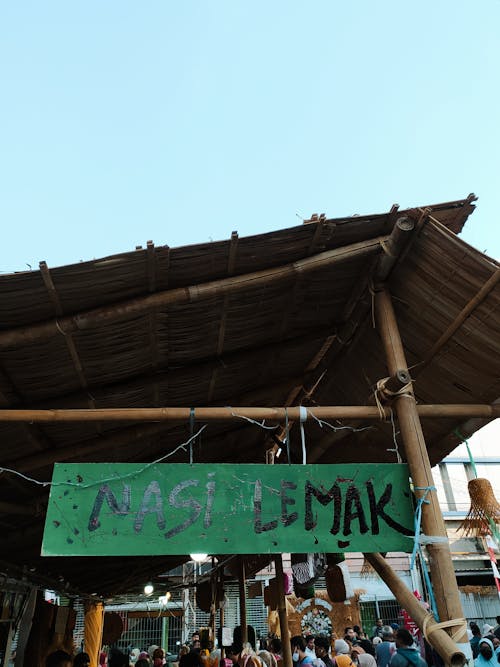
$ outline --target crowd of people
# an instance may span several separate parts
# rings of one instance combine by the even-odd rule
[[[485,623],[481,630],[478,625],[473,620],[469,624],[469,634],[471,647],[475,663],[475,667],[498,667],[500,660],[500,616],[496,616],[496,627]]]
[[[324,636],[298,635],[291,638],[290,643],[294,667],[425,667],[429,664],[435,667],[443,667],[443,661],[426,643],[420,640],[407,629],[396,624],[388,625],[378,618],[370,634],[365,633],[359,625],[344,628],[343,638],[330,639]],[[193,632],[190,643],[182,645],[174,661],[178,667],[283,667],[283,648],[280,638],[271,635],[254,645],[236,641],[227,649],[223,660],[221,650],[212,646],[202,649],[198,632]],[[497,626],[484,624],[481,630],[473,620],[469,625],[470,644],[474,660],[474,667],[500,667],[500,616],[496,616]],[[116,649],[111,649],[108,654],[101,653],[100,667],[163,667],[166,663],[166,653],[161,647],[151,646],[147,651],[133,650],[128,654]],[[90,667],[90,659],[87,653],[81,651],[73,657],[61,650],[48,655],[45,667]]]

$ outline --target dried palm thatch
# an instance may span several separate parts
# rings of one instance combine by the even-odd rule
[[[5,409],[114,408],[233,406],[364,405],[372,398],[372,387],[388,373],[378,331],[372,327],[373,284],[385,281],[394,299],[398,323],[420,403],[495,403],[500,373],[500,265],[456,237],[474,208],[474,195],[466,199],[398,212],[397,205],[387,213],[333,219],[315,218],[302,225],[244,238],[235,233],[225,241],[175,248],[150,244],[145,249],[53,269],[41,262],[39,271],[0,275],[0,402]],[[149,462],[175,449],[169,462],[187,462],[186,451],[177,448],[189,432],[189,423],[141,423],[130,420],[116,423],[0,423],[0,465],[41,481],[50,479],[53,462]],[[153,575],[181,564],[186,558],[166,555],[141,561],[128,556],[98,561],[82,557],[41,559],[40,549],[48,487],[35,488],[25,479],[1,474],[0,511],[9,539],[0,542],[0,561],[16,566],[75,583],[83,591],[112,595],[134,590]],[[382,420],[368,430],[358,431],[359,423],[347,419],[330,425],[308,422],[306,431],[308,463],[384,463],[394,461],[392,423]],[[196,463],[263,463],[270,437],[252,423],[212,423],[193,448]],[[430,461],[435,464],[456,447],[456,418],[422,420]],[[390,240],[400,221],[410,219],[415,225],[399,255]],[[301,460],[298,424],[290,428],[289,449],[292,463]],[[470,434],[485,423],[478,420],[468,426]]]
[[[466,536],[483,536],[490,533],[490,522],[500,525],[500,505],[495,497],[489,480],[484,478],[477,478],[469,481],[468,486],[469,493],[471,500],[471,506],[467,515],[460,527]]]

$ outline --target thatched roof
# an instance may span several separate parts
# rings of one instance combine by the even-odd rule
[[[471,198],[421,209],[339,219],[318,218],[296,227],[240,239],[235,232],[230,240],[171,249],[153,246],[110,257],[62,267],[0,276],[0,407],[27,408],[59,408],[241,405],[256,406],[368,404],[376,381],[387,375],[382,346],[372,323],[372,292],[389,236],[399,216],[407,215],[416,226],[387,278],[420,403],[492,403],[500,396],[500,293],[498,264],[456,237],[474,207]],[[189,432],[189,424],[80,423],[22,424],[0,422],[2,448],[0,464],[40,480],[50,479],[54,461],[152,461],[182,442]],[[0,492],[0,519],[5,537],[0,546],[0,559],[74,578],[82,589],[103,592],[129,588],[141,579],[144,562],[114,559],[38,559],[47,489],[4,472]],[[307,445],[310,462],[392,462],[393,424],[380,422],[366,432],[326,432],[316,424],[307,424]],[[198,462],[264,462],[270,436],[255,426],[243,421],[209,424],[194,452]],[[455,447],[457,419],[423,420],[431,462],[438,462]],[[291,430],[292,456],[299,462],[300,438]],[[161,569],[179,560],[166,557],[146,564]],[[488,286],[464,316],[459,316],[488,282]],[[485,422],[474,421],[460,427],[472,431]],[[186,461],[186,452],[180,451],[171,461]]]

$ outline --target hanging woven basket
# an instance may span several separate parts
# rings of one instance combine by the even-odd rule
[[[489,480],[484,478],[477,478],[469,481],[468,485],[468,489],[471,500],[471,506],[467,515],[460,527],[465,536],[483,536],[491,533],[490,522],[500,525],[500,505],[495,497]]]

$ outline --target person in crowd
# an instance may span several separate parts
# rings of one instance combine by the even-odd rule
[[[320,636],[315,638],[315,648],[316,658],[321,661],[324,667],[334,667],[334,663],[332,659],[329,654],[330,646],[329,640],[326,637]]]
[[[470,640],[470,644],[472,652],[473,658],[477,658],[479,651],[479,644],[481,637],[481,632],[479,627],[476,622],[471,621],[469,625],[472,633],[472,637]]]
[[[310,635],[306,635],[305,640],[305,653],[314,659],[316,657],[315,648],[315,640],[314,636],[309,634]]]
[[[282,660],[282,644],[281,640],[277,637],[272,637],[269,642],[269,650],[274,656],[277,662],[278,661]]]
[[[493,630],[493,626],[487,623],[484,623],[481,631],[482,637],[486,637],[487,635],[491,634]]]
[[[376,662],[378,667],[387,667],[389,664],[392,656],[395,651],[395,644],[393,640],[393,634],[391,626],[383,626],[382,638],[382,642],[377,645],[375,651]]]
[[[349,642],[353,645],[358,641],[358,638],[352,626],[349,626],[345,628],[344,633],[344,639]]]
[[[335,667],[355,667],[350,655],[344,654],[339,654],[334,657],[334,663]]]
[[[205,667],[199,651],[195,650],[188,650],[188,651],[184,653],[180,656],[179,663],[179,667]]]
[[[244,648],[241,643],[236,643],[234,641],[230,648],[226,650],[227,657],[232,661],[233,665],[238,665],[238,667],[262,667],[258,657],[253,651],[250,644],[247,644]]]
[[[77,653],[73,660],[73,667],[90,667],[90,657],[87,653],[83,652],[78,652],[80,653]]]
[[[335,655],[349,655],[350,653],[351,648],[346,640],[342,639],[336,639],[334,643],[334,649]]]
[[[157,647],[154,651],[152,656],[153,662],[154,667],[162,667],[165,663],[165,652],[163,648],[159,647]]]
[[[496,637],[500,639],[500,616],[496,616],[495,621],[496,619],[496,624],[494,628],[493,629],[493,633]]]
[[[422,658],[418,649],[414,644],[414,639],[410,632],[405,628],[399,628],[396,632],[395,638],[396,640],[396,652],[391,658],[390,663],[391,667],[427,667],[426,661]]]
[[[296,667],[301,667],[304,665],[310,664],[313,662],[313,658],[306,653],[306,645],[305,641],[303,637],[299,635],[292,637],[290,641],[291,644],[292,658]]]
[[[354,664],[360,667],[378,667],[374,656],[364,650],[360,644],[352,646],[351,654],[351,658]]]
[[[193,641],[192,639],[190,650],[191,652],[195,652],[199,654],[201,653],[201,643],[199,639],[194,639]]]
[[[109,651],[108,660],[108,667],[129,667],[129,663],[128,656],[121,651],[114,648]]]
[[[382,638],[384,624],[383,619],[379,618],[378,618],[375,625],[372,629],[372,638],[376,636]]]
[[[474,661],[474,667],[498,667],[497,656],[494,655],[494,650],[492,642],[486,638],[482,638],[479,643],[479,652],[478,656]]]
[[[70,654],[65,651],[61,650],[57,650],[47,655],[45,662],[45,667],[72,667],[72,659]]]
[[[277,661],[274,655],[269,651],[265,649],[259,651],[257,655],[261,662],[263,667],[277,667]]]
[[[367,637],[366,634],[359,625],[354,625],[353,628],[354,631],[359,640],[364,639],[368,638]]]
[[[358,645],[359,646],[363,649],[365,653],[369,654],[375,657],[375,648],[372,642],[367,638],[363,638],[359,640]]]

